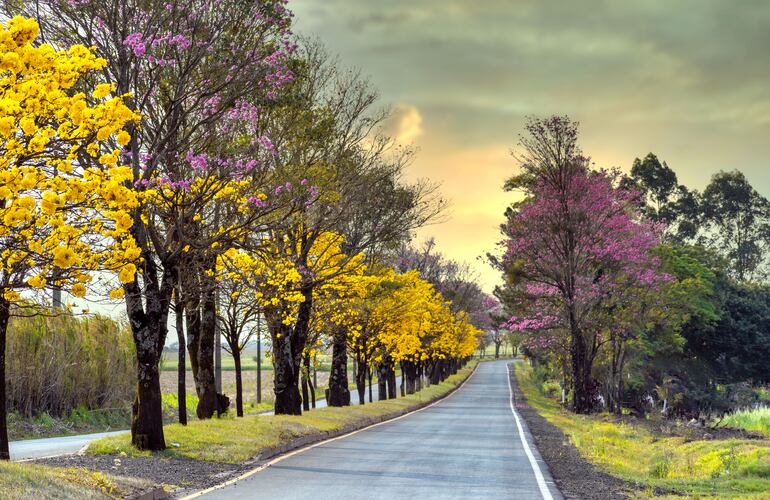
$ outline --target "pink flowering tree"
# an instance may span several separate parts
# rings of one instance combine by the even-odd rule
[[[524,314],[506,323],[510,329],[534,332],[549,330],[565,332],[568,342],[572,408],[576,413],[588,413],[594,409],[597,392],[592,370],[595,358],[606,339],[597,321],[597,312],[621,290],[636,286],[649,286],[663,279],[652,251],[659,243],[659,230],[638,214],[639,193],[618,187],[618,173],[592,170],[587,159],[582,157],[576,145],[577,129],[575,124],[560,116],[545,120],[532,120],[528,125],[529,136],[521,141],[525,151],[522,160],[523,174],[511,180],[510,186],[524,189],[527,198],[510,210],[507,222],[504,226],[504,256],[499,262],[511,281],[522,289]]]
[[[274,141],[261,131],[264,114],[280,98],[281,90],[293,80],[292,54],[295,49],[290,32],[291,16],[283,0],[254,2],[201,0],[158,2],[131,0],[35,0],[4,5],[12,14],[23,13],[37,18],[46,38],[57,43],[79,43],[95,47],[96,53],[107,60],[102,80],[114,84],[114,91],[142,115],[142,124],[129,131],[131,138],[123,147],[123,160],[133,168],[135,189],[152,195],[133,215],[132,233],[142,250],[142,263],[138,270],[138,279],[124,287],[127,312],[136,343],[138,383],[132,423],[132,442],[141,449],[164,449],[158,364],[167,333],[167,322],[172,292],[183,293],[198,351],[194,356],[197,365],[196,388],[202,401],[197,410],[201,418],[211,417],[218,400],[213,392],[214,280],[208,279],[217,252],[225,250],[231,242],[241,242],[243,235],[277,220],[277,204],[294,204],[294,196],[284,197],[282,202],[247,195],[247,202],[238,207],[214,202],[233,180],[254,180],[254,185],[272,187],[285,184],[274,177]],[[305,193],[296,204],[302,206],[313,193]]]
[[[493,296],[484,293],[481,300],[481,304],[482,308],[472,314],[472,321],[475,326],[489,333],[495,346],[495,358],[499,358],[500,348],[505,338],[505,331],[504,324],[505,318],[502,304]]]

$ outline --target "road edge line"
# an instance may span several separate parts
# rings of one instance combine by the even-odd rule
[[[180,500],[189,500],[201,497],[214,491],[227,487],[252,476],[274,464],[298,454],[302,453],[318,446],[351,436],[358,433],[375,427],[393,422],[430,408],[446,400],[460,390],[476,373],[481,360],[476,365],[473,370],[463,382],[448,393],[427,405],[410,411],[401,415],[369,425],[341,435],[298,448],[273,458],[267,462],[237,477],[206,489],[197,491],[189,495],[181,497]]]
[[[514,397],[511,382],[511,374],[509,368],[513,363],[505,364],[506,375],[509,391],[509,405],[517,426],[520,439],[533,471],[539,488],[544,500],[553,500],[553,497],[546,483],[542,472],[533,454],[525,436],[523,428],[518,414],[515,409],[513,402]]]

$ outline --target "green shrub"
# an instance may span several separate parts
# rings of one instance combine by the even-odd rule
[[[543,383],[541,389],[542,393],[547,396],[553,398],[560,397],[561,393],[561,386],[557,381],[550,380]]]
[[[726,416],[722,422],[723,425],[761,433],[770,437],[770,407],[760,407],[753,409],[741,410]]]
[[[653,458],[649,473],[650,477],[657,479],[664,479],[668,477],[671,471],[672,465],[672,455],[667,452]]]

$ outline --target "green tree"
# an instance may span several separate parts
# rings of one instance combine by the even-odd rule
[[[714,175],[702,194],[701,211],[705,229],[704,239],[715,248],[719,248],[730,263],[732,275],[741,281],[760,278],[764,273],[764,266],[770,235],[770,202],[753,188],[742,172],[735,170],[730,172],[720,172]]]
[[[680,242],[691,241],[698,233],[699,207],[698,193],[678,183],[677,175],[665,162],[661,162],[655,154],[649,153],[642,159],[636,158],[631,169],[631,177],[626,181],[642,192],[646,200],[645,214],[653,220],[667,225],[666,233],[669,238]]]

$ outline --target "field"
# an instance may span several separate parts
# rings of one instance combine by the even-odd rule
[[[256,404],[256,350],[251,350],[243,352],[242,363],[242,376],[244,405],[251,403]],[[175,395],[177,391],[177,360],[176,353],[165,353],[161,366],[161,392],[168,395]],[[271,405],[274,400],[273,389],[273,372],[270,357],[263,358],[261,374],[261,385],[262,405],[257,408],[252,408],[252,412],[270,409],[263,404]],[[232,356],[223,351],[222,356],[222,390],[231,400],[231,409],[235,408],[235,370]],[[316,399],[324,398],[324,391],[328,387],[330,360],[330,355],[323,354],[318,356],[318,364],[315,376],[317,384]],[[194,381],[188,360],[186,375],[186,384],[188,395],[195,393]],[[352,389],[354,384],[352,363],[348,363],[348,378]],[[377,380],[376,374],[371,381],[376,384]],[[357,395],[353,395],[353,399],[357,402]],[[395,372],[400,375],[400,368]],[[191,407],[188,403],[188,412]],[[244,408],[247,413],[250,409]]]

